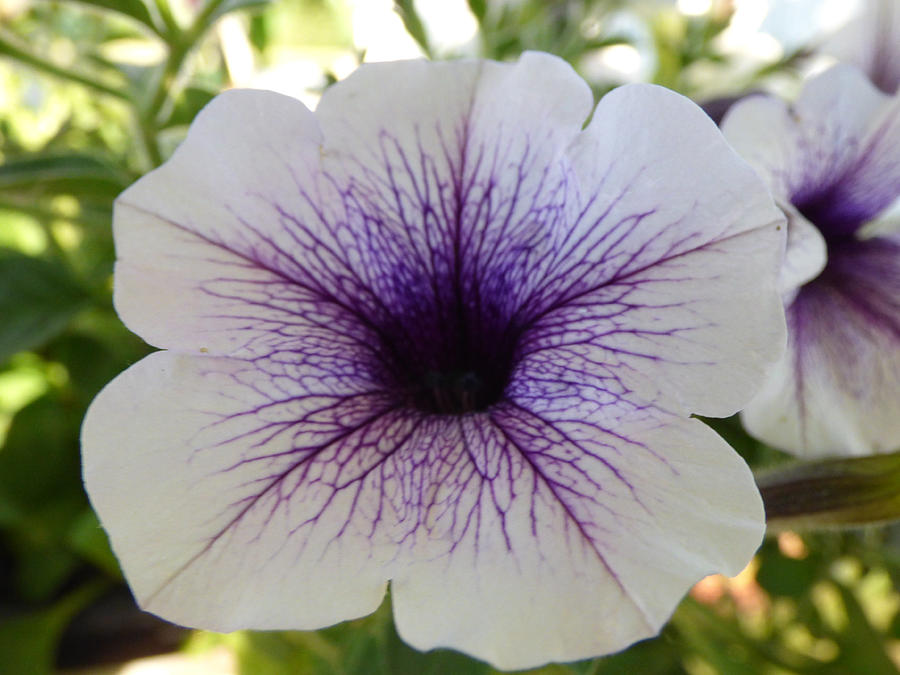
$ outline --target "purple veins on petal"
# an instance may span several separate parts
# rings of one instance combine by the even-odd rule
[[[651,86],[625,87],[602,99],[586,129],[591,92],[569,67],[551,55],[525,54],[517,64],[481,62],[372,64],[327,91],[315,115],[291,99],[264,92],[227,92],[206,107],[171,160],[121,195],[116,206],[116,307],[127,326],[161,349],[111,382],[91,406],[82,431],[86,488],[141,605],[175,622],[218,630],[320,627],[374,611],[390,582],[399,633],[416,648],[453,647],[508,669],[613,652],[658,630],[689,586],[709,572],[737,573],[756,549],[764,527],[760,500],[747,465],[691,414],[731,414],[743,405],[779,352],[785,326],[775,278],[784,220],[756,175],[728,147],[703,112],[676,94]]]

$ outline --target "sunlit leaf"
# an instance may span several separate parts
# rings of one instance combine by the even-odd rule
[[[847,628],[837,636],[840,646],[840,656],[827,672],[832,673],[864,673],[868,675],[896,675],[898,668],[887,653],[885,639],[871,625],[866,614],[851,590],[842,584],[836,584],[842,600],[847,617]]]
[[[237,658],[239,673],[243,675],[289,675],[293,673],[312,672],[328,675],[340,671],[328,667],[328,661],[323,659],[314,650],[301,648],[289,633],[260,631],[243,633],[233,645]]]

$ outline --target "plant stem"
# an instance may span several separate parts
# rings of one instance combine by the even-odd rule
[[[149,102],[141,111],[138,117],[139,130],[149,157],[155,167],[162,163],[162,156],[157,137],[159,116],[169,97],[188,54],[207,30],[224,0],[209,0],[197,15],[189,28],[183,33],[170,33],[168,56]]]

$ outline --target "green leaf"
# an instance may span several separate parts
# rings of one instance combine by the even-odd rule
[[[806,670],[818,663],[804,654],[793,652],[777,642],[758,640],[748,634],[732,619],[728,619],[716,613],[708,607],[688,597],[682,601],[672,618],[672,623],[682,644],[680,650],[683,654],[686,646],[713,667],[713,672],[727,673],[731,675],[755,675],[772,670],[770,666],[774,665],[790,672]]]
[[[596,663],[593,670],[587,671],[594,675],[630,675],[637,672],[643,675],[683,675],[687,672],[680,666],[680,659],[677,646],[661,635],[656,638],[642,641],[619,653],[599,659]]]
[[[9,159],[0,166],[0,190],[9,190],[18,193],[25,189],[33,190],[39,194],[74,194],[80,197],[86,194],[101,195],[111,199],[124,189],[132,180],[131,176],[109,163],[92,155],[78,154],[42,154]]]
[[[60,266],[10,250],[0,249],[0,352],[0,364],[17,351],[36,348],[62,331],[72,317],[88,304],[89,297],[84,289]]]
[[[32,52],[26,44],[17,38],[13,37],[0,24],[0,54],[55,77],[77,83],[93,91],[102,93],[125,101],[132,102],[129,93],[115,86],[102,82],[98,74],[85,73],[82,69],[72,69],[61,66],[47,59],[40,53]]]
[[[49,675],[54,672],[53,663],[57,644],[65,628],[72,618],[100,594],[106,585],[100,584],[91,584],[83,586],[64,597],[50,608],[0,622],[0,673],[12,675]]]
[[[70,548],[79,555],[101,569],[109,576],[115,578],[121,578],[121,572],[118,561],[112,552],[107,534],[102,528],[96,515],[92,509],[86,507],[79,516],[73,521],[68,533],[67,542]]]
[[[78,2],[107,10],[112,10],[116,12],[130,17],[145,25],[158,34],[160,33],[159,29],[156,22],[147,5],[141,0],[78,0]]]
[[[79,565],[79,558],[72,553],[58,546],[48,546],[23,548],[15,551],[17,558],[14,577],[15,587],[19,597],[31,603],[40,603],[53,599],[60,591]]]
[[[840,593],[847,616],[847,628],[834,636],[840,646],[840,657],[831,665],[830,672],[836,673],[865,673],[869,675],[896,675],[898,669],[887,652],[885,638],[872,627],[866,615],[852,591],[838,582],[837,588]]]
[[[238,661],[238,672],[244,675],[290,675],[294,673],[319,673],[323,675],[341,672],[335,667],[329,667],[331,659],[324,659],[315,647],[303,644],[306,636],[316,639],[317,633],[298,633],[258,631],[239,633],[237,642],[232,645]]]
[[[405,26],[407,31],[415,40],[430,59],[433,55],[425,28],[415,8],[414,0],[396,0],[395,5],[395,10],[400,16]]]
[[[67,368],[70,383],[85,406],[99,391],[105,385],[132,362],[144,355],[143,351],[124,357],[96,338],[76,332],[67,332],[47,345],[42,353],[50,360],[61,363]],[[118,341],[117,347],[127,348],[130,335],[124,328],[107,337],[109,341]]]
[[[468,0],[468,5],[471,11],[478,21],[482,22],[486,14],[487,6],[486,0]]]
[[[207,24],[210,25],[224,15],[239,10],[246,9],[259,8],[269,4],[269,0],[224,0],[210,15]]]
[[[487,675],[493,671],[488,665],[457,652],[445,649],[440,649],[422,653],[412,648],[401,640],[394,627],[392,620],[386,646],[386,656],[389,666],[385,672],[394,675]],[[366,670],[361,669],[354,671],[362,675]]]
[[[181,125],[187,125],[191,123],[198,113],[216,94],[216,92],[197,87],[187,87],[180,93],[176,99],[171,113],[169,117],[163,125],[163,127],[169,127]]]
[[[79,563],[68,542],[73,521],[88,507],[79,475],[78,432],[84,407],[54,394],[47,394],[21,409],[13,420],[0,453],[0,502],[14,505],[19,517],[3,525],[4,538],[15,558],[14,575],[16,590],[21,597],[39,601],[52,597],[66,581]]]
[[[763,549],[759,557],[760,565],[757,575],[757,581],[766,591],[773,595],[778,596],[800,597],[806,594],[820,578],[822,568],[828,566],[821,564],[815,552],[809,557],[799,560],[786,557],[780,553],[774,541],[770,539],[764,543]]]
[[[79,462],[78,434],[83,407],[71,405],[54,394],[46,394],[23,408],[16,414],[8,431],[5,443],[0,451],[0,492],[24,509],[36,509],[58,500],[82,496]]]

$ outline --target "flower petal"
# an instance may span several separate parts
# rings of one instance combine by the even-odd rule
[[[809,81],[792,107],[771,99],[752,97],[734,106],[723,121],[722,129],[731,144],[768,179],[777,200],[790,202],[826,235],[840,236],[853,233],[892,203],[896,197],[896,186],[900,178],[900,95],[891,99],[882,94],[858,71],[849,67],[836,67]]]
[[[637,85],[618,88],[601,101],[585,134],[574,144],[571,155],[583,207],[543,272],[544,280],[535,295],[536,313],[524,352],[562,346],[568,358],[591,352],[577,367],[592,367],[588,363],[619,363],[622,378],[630,370],[652,375],[659,388],[659,404],[670,409],[717,416],[733,414],[746,402],[746,392],[760,386],[764,366],[781,356],[771,348],[783,339],[783,317],[775,282],[784,240],[783,217],[752,170],[738,160],[712,123],[692,102],[661,88]],[[559,326],[578,339],[561,342]]]
[[[116,307],[128,326],[153,345],[239,356],[268,352],[273,332],[296,334],[296,315],[315,302],[351,311],[377,323],[391,323],[397,311],[447,302],[432,295],[447,277],[478,286],[473,295],[504,297],[508,309],[529,289],[528,273],[551,247],[554,227],[565,211],[567,173],[560,157],[590,112],[590,90],[563,60],[545,54],[525,54],[516,65],[481,62],[371,64],[326,92],[315,117],[296,101],[266,92],[232,91],[214,100],[197,118],[185,142],[166,165],[142,179],[119,198],[116,211],[117,268]]]
[[[821,51],[835,57],[841,62],[857,66],[864,70],[875,85],[882,91],[889,94],[897,92],[900,87],[900,8],[895,0],[862,0],[859,4],[859,13],[849,22],[822,45]]]
[[[802,288],[788,309],[789,349],[768,383],[741,415],[749,432],[775,446],[805,456],[856,455],[897,450],[900,439],[900,303],[900,240],[895,236],[845,243],[833,252],[825,273]]]
[[[787,303],[791,300],[799,287],[818,276],[825,268],[828,256],[826,243],[824,238],[816,227],[800,214],[792,204],[781,205],[788,220],[788,233],[786,247],[779,278],[779,288]]]
[[[353,186],[352,211],[361,214],[359,232],[365,239],[373,262],[387,258],[395,269],[414,266],[400,289],[380,287],[379,293],[387,303],[409,303],[410,289],[431,289],[435,284],[467,296],[504,299],[500,314],[519,306],[534,285],[535,271],[552,252],[556,233],[569,214],[569,171],[563,155],[591,112],[592,97],[589,88],[567,63],[551,55],[527,52],[514,64],[479,62],[369,64],[325,93],[318,110],[337,181]],[[431,304],[449,301],[439,297]],[[366,109],[365,119],[357,112]]]
[[[269,353],[273,340],[283,342],[298,331],[294,322],[301,321],[304,305],[323,298],[340,280],[341,267],[334,253],[334,240],[311,204],[312,194],[328,203],[319,191],[316,169],[321,138],[313,115],[296,100],[269,92],[229,91],[218,97],[200,113],[185,141],[164,166],[147,175],[117,198],[114,225],[117,253],[115,307],[127,326],[154,346],[224,354]],[[329,268],[331,289],[316,274]],[[297,218],[310,226],[305,231],[290,225]],[[297,251],[305,252],[304,260],[297,260]]]
[[[161,351],[142,360],[111,382],[91,404],[82,431],[84,480],[91,499],[138,601],[143,607],[177,623],[222,631],[244,628],[316,628],[372,612],[381,602],[387,581],[383,565],[394,549],[379,538],[371,502],[360,503],[373,463],[377,465],[382,434],[403,433],[404,424],[379,397],[304,375],[302,368],[288,367],[277,377],[254,364],[220,357],[195,357]],[[301,385],[314,380],[318,386],[310,393]],[[367,436],[370,424],[383,433]]]
[[[167,352],[150,356],[116,379],[95,399],[83,428],[85,482],[141,604],[175,621],[214,629],[318,627],[373,610],[390,578],[400,633],[418,647],[453,646],[508,668],[617,650],[658,630],[689,585],[710,571],[737,572],[758,544],[763,525],[760,500],[746,465],[688,412],[728,415],[742,405],[775,354],[785,326],[774,279],[784,237],[783,218],[750,168],[740,162],[702,112],[682,98],[654,87],[624,87],[603,100],[586,132],[590,91],[560,59],[530,53],[514,65],[478,62],[371,65],[327,91],[315,116],[292,100],[258,92],[229,92],[206,108],[173,160],[128,190],[116,204],[117,306],[132,329]],[[496,379],[497,397],[477,406],[415,399],[421,389],[474,398],[468,386],[505,357],[513,364]]]
[[[556,400],[557,409],[538,414],[515,404],[492,411],[490,422],[472,419],[465,421],[467,446],[480,475],[474,504],[462,518],[454,514],[450,555],[425,555],[407,570],[398,570],[391,584],[397,628],[404,640],[421,650],[446,645],[477,656],[504,670],[533,667],[551,660],[568,661],[619,650],[634,641],[656,634],[688,587],[713,570],[736,575],[760,543],[764,529],[762,505],[748,468],[714,433],[698,422],[645,411],[610,427],[605,420],[590,416],[574,395],[570,401]]]

